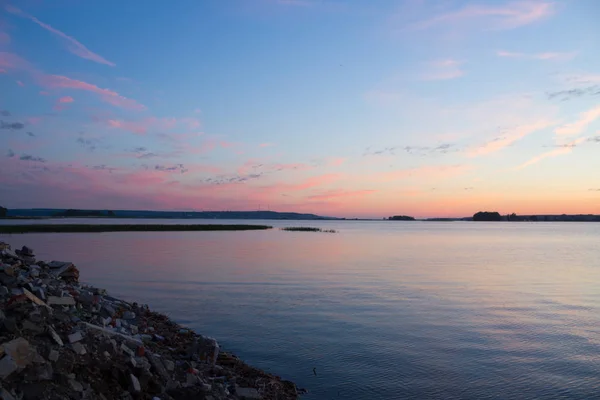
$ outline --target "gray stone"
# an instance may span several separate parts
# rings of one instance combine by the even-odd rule
[[[8,288],[5,286],[0,286],[0,296],[4,297],[7,296],[8,296],[9,292]]]
[[[3,400],[16,400],[14,396],[4,388],[1,388],[0,391],[0,399]]]
[[[148,356],[148,360],[154,370],[159,376],[165,380],[168,380],[170,376],[169,375],[161,359],[161,358],[154,354],[149,354]]]
[[[72,297],[67,297],[49,296],[47,302],[48,305],[70,306],[76,304],[75,299]]]
[[[36,380],[52,380],[53,374],[53,369],[51,364],[43,364],[45,365],[38,366],[35,371],[36,373]]]
[[[50,335],[58,345],[63,346],[64,344],[62,340],[53,327],[48,327],[48,331]]]
[[[203,391],[209,393],[207,392],[211,392],[212,388],[212,385],[207,383],[203,383],[202,385],[202,389]]]
[[[72,389],[78,392],[83,392],[84,389],[82,384],[79,382],[73,379],[69,379],[69,384]]]
[[[48,356],[48,359],[53,362],[54,362],[58,361],[59,357],[59,352],[55,350],[51,350]]]
[[[120,347],[123,352],[131,357],[134,357],[135,355],[134,351],[130,348],[124,343],[122,343]]]
[[[29,320],[24,320],[22,326],[23,324],[23,330],[31,332],[37,335],[43,333],[45,330],[43,326],[37,323],[35,323]]]
[[[258,393],[257,389],[253,388],[238,387],[237,389],[236,387],[236,393],[239,398],[246,400],[260,400],[261,398],[260,394]]]
[[[132,374],[130,374],[131,385],[132,387],[132,391],[137,393],[140,392],[141,392],[141,388],[140,383],[136,376],[135,376]]]
[[[72,334],[68,335],[69,342],[72,343],[78,342],[82,340],[83,338],[83,337],[80,331],[79,331]]]
[[[9,354],[5,356],[0,361],[0,378],[4,379],[18,369],[18,365],[16,363]]]
[[[85,346],[78,342],[71,344],[72,351],[73,350],[76,354],[83,355],[87,353]]]
[[[123,314],[123,319],[127,320],[131,320],[136,318],[136,314],[133,312],[129,311],[125,311]]]
[[[175,367],[174,361],[166,359],[162,361],[164,362],[163,363],[166,369],[166,370],[171,372],[174,371]]]

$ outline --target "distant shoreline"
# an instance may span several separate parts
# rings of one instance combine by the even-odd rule
[[[237,231],[260,230],[267,230],[273,227],[265,225],[223,224],[203,224],[187,225],[145,224],[101,224],[97,225],[89,224],[32,224],[30,225],[0,225],[0,233],[9,234],[34,233],[82,233],[105,232],[121,232],[168,231]]]

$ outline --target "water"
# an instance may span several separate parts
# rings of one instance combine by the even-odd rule
[[[82,280],[110,290],[113,295],[146,303],[202,333],[217,338],[223,346],[252,364],[280,375],[311,391],[305,399],[600,399],[600,223],[478,223],[310,221],[248,221],[279,226],[317,226],[339,230],[338,234],[272,231],[230,232],[160,232],[0,235],[0,239],[17,246],[31,245],[41,259],[67,259],[80,267]]]

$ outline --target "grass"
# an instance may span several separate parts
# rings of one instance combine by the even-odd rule
[[[271,229],[271,226],[261,225],[246,225],[240,224],[232,225],[220,224],[222,225],[210,224],[180,225],[148,224],[140,224],[136,225],[130,224],[99,224],[95,225],[87,224],[34,224],[30,225],[0,225],[0,233],[10,234],[29,233],[76,233],[99,232],[119,232],[140,231],[144,232],[149,231],[231,231],[262,230]]]
[[[337,231],[332,229],[324,229],[312,227],[285,227],[280,229],[285,231],[304,232],[314,232],[333,233],[337,233]]]

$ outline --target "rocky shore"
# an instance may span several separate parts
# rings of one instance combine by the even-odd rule
[[[216,340],[202,336],[173,322],[166,316],[152,311],[145,305],[130,303],[111,297],[104,290],[79,284],[79,270],[72,263],[55,261],[49,262],[37,261],[32,250],[26,247],[13,251],[7,243],[0,243],[0,400],[23,399],[123,399],[192,399],[197,400],[252,399],[277,400],[297,399],[299,391],[293,383],[249,366],[233,355],[221,351]]]

